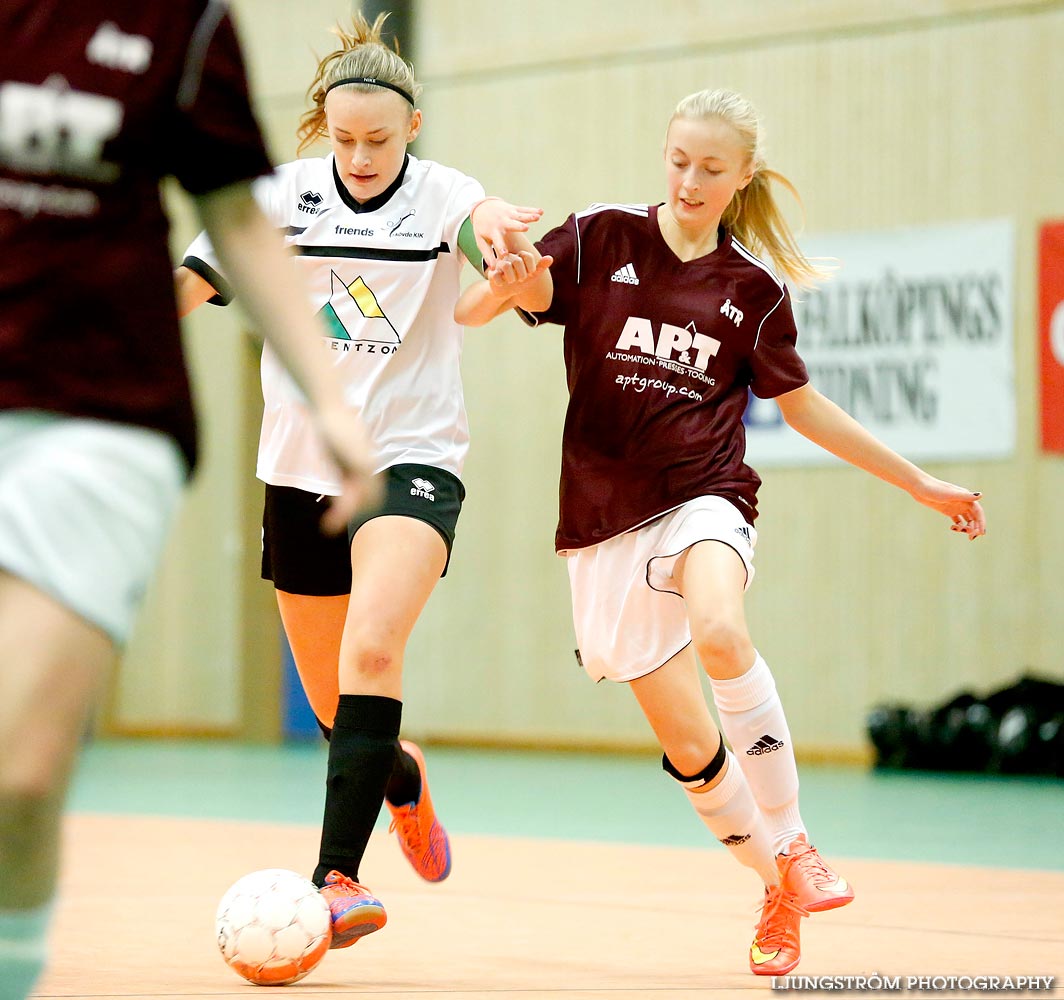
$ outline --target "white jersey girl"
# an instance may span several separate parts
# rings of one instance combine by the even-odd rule
[[[286,236],[322,323],[322,351],[328,351],[368,429],[384,488],[383,503],[351,524],[346,538],[327,538],[318,530],[323,496],[338,492],[339,479],[309,422],[304,399],[268,351],[261,362],[265,405],[257,473],[267,483],[263,527],[263,577],[273,581],[286,633],[308,698],[330,742],[326,802],[320,851],[314,878],[333,911],[333,947],[345,947],[383,926],[387,917],[379,900],[358,882],[360,863],[383,801],[387,800],[404,853],[420,875],[431,882],[447,878],[451,864],[448,837],[434,816],[421,753],[413,743],[400,743],[402,658],[408,637],[437,580],[445,573],[465,491],[460,476],[469,441],[459,368],[463,330],[453,319],[463,258],[481,266],[480,246],[503,246],[507,234],[523,230],[542,213],[487,198],[478,182],[449,167],[411,157],[406,148],[422,127],[413,70],[381,41],[382,15],[371,25],[359,14],[351,31],[337,30],[342,46],[320,62],[300,131],[301,151],[319,137],[328,137],[331,155],[287,164],[255,188],[259,204]],[[184,312],[205,301],[227,302],[231,295],[207,241],[201,237],[190,247],[177,281]]]

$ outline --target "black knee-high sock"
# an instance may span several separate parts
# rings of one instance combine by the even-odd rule
[[[358,869],[383,802],[386,788],[396,761],[401,719],[402,703],[395,699],[377,696],[341,695],[330,739],[326,799],[318,865],[312,880],[320,887],[329,871],[336,870],[357,881]]]
[[[401,806],[419,800],[421,788],[420,771],[415,760],[400,747],[397,751],[393,771],[386,788],[386,800],[394,806]],[[316,720],[326,742],[331,740],[332,728],[325,725],[320,720]]]
[[[402,806],[419,800],[421,791],[421,781],[420,772],[417,763],[411,755],[399,748],[397,752],[393,771],[386,789],[386,799],[392,806]]]

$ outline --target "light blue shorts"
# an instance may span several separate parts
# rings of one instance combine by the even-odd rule
[[[175,441],[165,433],[129,425],[35,411],[0,411],[0,570],[27,581],[105,632],[120,647],[125,644],[145,591],[152,577],[187,475],[187,462]]]

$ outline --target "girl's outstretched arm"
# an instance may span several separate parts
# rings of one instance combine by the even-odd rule
[[[915,500],[949,518],[952,530],[964,533],[972,540],[986,533],[985,515],[979,502],[980,494],[933,477],[886,446],[852,417],[810,385],[806,385],[777,397],[776,401],[788,425],[808,439],[838,457],[909,493]]]

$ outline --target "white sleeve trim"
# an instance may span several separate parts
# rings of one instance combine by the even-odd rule
[[[182,111],[186,111],[194,104],[199,92],[206,55],[218,25],[227,11],[227,5],[221,0],[210,0],[191,37],[182,76],[177,91],[177,105]]]

